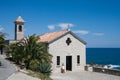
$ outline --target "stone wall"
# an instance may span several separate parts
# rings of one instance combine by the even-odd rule
[[[120,70],[116,70],[103,68],[93,67],[93,72],[97,72],[109,74],[120,76]]]
[[[108,69],[109,68],[99,67],[93,66],[94,67],[91,66],[85,66],[85,70],[87,71],[91,71],[96,72],[108,74],[120,76],[120,70]],[[90,70],[91,68],[92,67],[92,70]]]

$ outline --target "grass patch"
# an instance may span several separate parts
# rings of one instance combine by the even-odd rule
[[[41,73],[29,70],[26,71],[28,71],[27,75],[29,75],[33,77],[36,77],[42,80],[52,80],[54,80],[49,77],[46,78],[48,79],[44,79],[47,77]]]

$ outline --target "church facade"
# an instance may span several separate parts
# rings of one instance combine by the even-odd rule
[[[54,72],[60,72],[61,70],[61,66],[64,65],[66,71],[73,71],[84,70],[84,68],[86,64],[86,42],[81,39],[75,35],[72,31],[67,30],[63,30],[61,31],[53,32],[44,34],[40,36],[40,40],[41,42],[45,42],[48,43],[48,49],[49,53],[53,55],[52,62],[53,62],[52,64],[52,68]]]
[[[63,30],[59,31],[47,33],[44,34],[39,36],[40,37],[39,42],[44,42],[48,44],[48,52],[53,56],[52,59],[52,68],[53,72],[60,72],[61,70],[61,66],[64,65],[65,70],[68,71],[73,71],[84,70],[84,68],[86,64],[86,42],[74,34],[72,31],[68,30]],[[8,44],[11,43],[17,42],[23,38],[24,38],[24,22],[26,22],[22,19],[23,18],[19,16],[14,22],[15,24],[15,40],[8,40]]]

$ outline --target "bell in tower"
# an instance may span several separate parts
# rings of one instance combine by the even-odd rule
[[[15,40],[22,40],[20,39],[24,38],[24,25],[25,21],[23,20],[21,16],[20,16],[14,21],[15,25]]]

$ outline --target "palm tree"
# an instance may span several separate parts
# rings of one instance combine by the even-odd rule
[[[23,62],[24,52],[24,46],[23,46],[18,43],[12,43],[14,44],[10,44],[8,50],[9,48],[8,53],[12,54],[11,55],[13,60],[18,64],[22,63]]]
[[[9,51],[11,54],[14,60],[18,63],[23,63],[24,61],[26,68],[29,68],[30,69],[32,65],[33,68],[33,65],[36,65],[40,63],[45,62],[51,63],[51,59],[52,55],[49,54],[47,50],[47,45],[46,43],[38,42],[39,38],[39,36],[33,35],[32,36],[28,36],[28,37],[23,39],[19,42],[14,44],[12,44],[11,49],[10,47]]]
[[[43,62],[50,62],[51,60],[51,55],[48,53],[47,48],[47,44],[46,43],[38,42],[39,38],[39,36],[34,35],[30,36],[29,36],[19,43],[25,46],[25,62],[27,63],[26,66],[28,69],[30,64],[30,63],[32,60],[36,60],[37,59],[40,63]]]

